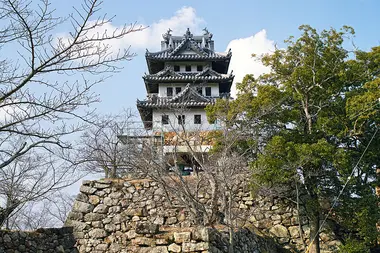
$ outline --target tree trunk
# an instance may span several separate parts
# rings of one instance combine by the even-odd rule
[[[230,192],[228,199],[228,223],[227,223],[229,226],[229,244],[228,253],[234,253],[234,231],[232,221],[232,199],[231,195],[232,195]]]
[[[317,206],[314,210],[311,210],[310,215],[310,238],[309,253],[320,253],[319,234],[320,223],[319,210]]]
[[[376,169],[377,181],[376,190],[376,194],[378,197],[379,200],[380,196],[380,168],[378,168]],[[380,220],[379,220],[376,225],[378,230],[379,232],[380,230]],[[376,243],[380,244],[380,234],[378,237],[378,242]],[[380,207],[380,202],[378,204]]]

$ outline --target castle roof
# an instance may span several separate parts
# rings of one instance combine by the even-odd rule
[[[169,108],[192,107],[204,107],[215,102],[215,98],[204,97],[197,92],[195,88],[190,85],[192,84],[187,84],[185,88],[181,92],[175,96],[171,97],[162,97],[154,96],[149,99],[141,101],[137,99],[137,107],[156,108]]]
[[[153,93],[157,91],[158,87],[158,83],[187,83],[191,82],[195,84],[197,83],[218,82],[229,87],[231,87],[233,80],[234,76],[232,73],[228,74],[221,74],[207,67],[202,72],[196,73],[187,73],[175,72],[172,66],[169,66],[161,71],[155,74],[145,74],[143,77],[146,87],[148,93]]]
[[[150,73],[156,73],[163,69],[163,64],[159,62],[172,61],[208,61],[219,62],[221,71],[226,73],[228,68],[229,62],[232,55],[230,50],[226,53],[214,52],[214,42],[212,39],[212,35],[205,27],[204,34],[200,36],[193,36],[193,35],[188,28],[186,32],[183,36],[172,36],[170,28],[167,33],[163,34],[164,39],[161,43],[161,51],[157,52],[149,52],[147,49],[146,55],[146,59]]]
[[[196,73],[185,73],[175,72],[172,67],[173,66],[169,66],[161,71],[155,74],[146,74],[143,77],[144,80],[150,82],[160,82],[171,81],[169,82],[178,81],[186,81],[184,82],[193,81],[223,81],[230,80],[232,83],[234,76],[232,73],[228,74],[221,74],[215,71],[210,68],[205,68],[202,72]]]
[[[144,123],[148,130],[151,126],[152,116],[152,111],[157,108],[164,109],[168,108],[175,109],[198,108],[203,108],[211,104],[215,104],[216,98],[209,97],[205,97],[199,94],[195,88],[190,85],[192,84],[188,84],[180,93],[175,96],[171,97],[163,97],[153,96],[146,100],[137,100],[137,107],[141,117],[145,123]]]

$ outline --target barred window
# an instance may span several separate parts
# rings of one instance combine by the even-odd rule
[[[169,116],[167,115],[162,115],[162,124],[165,125],[169,124]]]
[[[185,115],[178,115],[178,124],[180,125],[184,125],[185,123]]]
[[[194,124],[201,124],[201,115],[194,115]]]

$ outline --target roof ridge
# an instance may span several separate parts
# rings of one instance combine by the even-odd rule
[[[152,77],[165,77],[162,75],[168,74],[166,73],[170,73],[173,76],[177,77],[181,77],[182,75],[178,74],[180,73],[175,72],[172,66],[166,66],[164,69],[154,74],[146,74],[145,77],[149,76]]]
[[[179,98],[187,92],[187,90],[191,89],[190,88],[190,84],[189,82],[181,92],[177,94],[173,97],[170,99],[167,100],[170,102],[176,100],[178,98]]]
[[[211,68],[210,67],[206,67],[204,70],[196,75],[198,77],[202,76],[208,72],[212,73],[217,76],[219,77],[223,76],[222,75]]]
[[[188,95],[187,99],[190,101],[191,101],[191,98],[194,97],[196,101],[198,99],[202,100],[202,102],[210,102],[210,99],[209,99],[198,93],[195,89],[191,88],[191,84],[189,83],[188,83],[183,91],[182,91],[178,94],[172,98],[167,101],[170,102],[175,102],[179,100],[177,99],[183,98],[187,93]]]
[[[204,56],[208,55],[208,53],[204,51],[201,47],[198,46],[195,41],[190,38],[187,38],[183,40],[174,50],[169,53],[170,56],[175,56],[188,42],[190,45],[190,49],[191,49],[197,53],[198,55],[202,55]]]

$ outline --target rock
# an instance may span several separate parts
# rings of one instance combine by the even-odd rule
[[[87,213],[92,212],[92,211],[94,208],[94,206],[90,204],[82,202],[76,200],[73,205],[72,211],[77,212]]]
[[[97,228],[102,228],[103,224],[102,221],[95,221],[91,223],[92,227]]]
[[[190,242],[191,238],[191,232],[174,232],[174,241],[177,243]]]
[[[100,197],[103,197],[106,193],[105,192],[100,190],[99,192],[99,190],[94,194]]]
[[[156,245],[167,245],[168,243],[168,241],[164,238],[159,238],[157,239],[156,240]]]
[[[108,206],[113,206],[113,200],[111,198],[107,197],[105,197],[103,201],[104,204]]]
[[[168,248],[169,252],[177,252],[175,253],[181,252],[181,246],[178,245],[174,243],[173,243],[169,245]]]
[[[156,247],[152,248],[152,250],[148,252],[155,253],[168,253],[168,250],[166,246],[157,246]]]
[[[136,232],[135,230],[128,230],[130,231],[126,232],[126,235],[129,240],[136,238],[138,236],[139,236]]]
[[[140,221],[140,217],[138,216],[133,216],[131,220],[134,222]]]
[[[110,207],[108,212],[111,213],[119,213],[121,211],[121,207],[119,206],[114,206]]]
[[[106,214],[108,211],[108,206],[107,206],[103,204],[99,204],[94,208],[93,212],[95,213],[99,213]]]
[[[101,199],[97,196],[95,195],[91,195],[90,194],[88,202],[89,200],[90,204],[95,205],[99,204],[100,200]]]
[[[136,190],[134,186],[131,186],[127,188],[127,191],[130,193],[134,193]]]
[[[297,238],[300,237],[299,232],[299,227],[297,226],[292,226],[288,227],[289,232],[291,237],[293,238]]]
[[[86,194],[80,193],[79,193],[76,198],[76,200],[83,202],[87,202],[88,200],[88,196]]]
[[[97,228],[95,229],[94,229],[89,232],[89,236],[93,238],[103,238],[107,236],[107,232],[106,231],[102,229]]]
[[[155,217],[154,224],[163,225],[164,223],[164,217],[157,217],[156,219]]]
[[[136,233],[143,234],[157,234],[159,230],[159,226],[157,224],[149,223],[138,223],[136,226]]]
[[[209,243],[204,242],[194,243],[184,242],[182,245],[182,252],[188,252],[201,251],[208,250],[209,248]]]
[[[73,231],[76,232],[81,232],[86,229],[87,229],[88,225],[85,223],[80,221],[70,220],[66,220],[65,225],[66,226],[73,227]]]
[[[197,240],[195,241],[199,241],[208,242],[209,240],[209,229],[205,227],[194,228],[192,235],[192,239]]]
[[[3,241],[6,243],[10,243],[12,241],[11,237],[7,234],[6,233],[3,237]]]
[[[280,221],[281,220],[281,216],[277,214],[275,214],[271,216],[271,219],[274,221]]]
[[[153,239],[144,237],[139,237],[132,239],[132,245],[148,246],[152,246],[154,243]]]
[[[89,213],[84,216],[84,221],[99,221],[103,219],[104,217],[104,215],[97,213]]]
[[[96,182],[94,185],[94,187],[98,189],[102,189],[109,188],[110,186],[109,184],[104,182],[100,183],[101,182]]]
[[[169,225],[171,225],[177,223],[177,218],[175,217],[170,217],[166,220],[166,224]]]
[[[270,228],[269,232],[275,235],[276,237],[283,238],[289,237],[289,233],[286,227],[285,227],[281,225],[276,225],[271,228]]]
[[[83,218],[83,214],[79,212],[70,212],[67,217],[68,220],[82,220]]]
[[[129,207],[128,209],[122,212],[122,215],[129,216],[146,216],[146,212],[144,208],[131,208]]]
[[[120,215],[122,214],[117,214],[112,218],[112,222],[115,224],[119,224],[124,221],[126,220]]]
[[[111,222],[110,224],[106,224],[104,227],[106,231],[110,232],[114,232],[116,229],[116,225],[112,224]]]
[[[92,194],[96,192],[96,190],[98,189],[94,188],[88,186],[82,185],[80,188],[80,192],[88,194]]]
[[[104,252],[108,249],[108,245],[106,244],[98,244],[95,248],[96,250]]]
[[[115,199],[119,199],[123,196],[122,192],[114,192],[110,194],[109,197]]]

